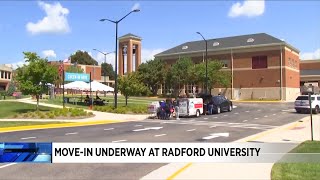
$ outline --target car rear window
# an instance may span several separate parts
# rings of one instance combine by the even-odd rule
[[[309,100],[308,96],[298,96],[296,100]],[[316,97],[311,97],[311,100],[314,100],[315,98]]]

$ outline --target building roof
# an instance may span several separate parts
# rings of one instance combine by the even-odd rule
[[[300,76],[309,76],[316,75],[320,75],[320,71],[318,70],[300,70]]]
[[[236,36],[220,38],[212,39],[208,39],[207,41],[207,45],[208,51],[216,51],[230,49],[234,49],[246,47],[250,47],[262,45],[286,45],[290,47],[294,50],[298,52],[299,52],[299,50],[279,39],[265,33],[259,33],[257,34],[252,34]],[[155,55],[156,57],[159,56],[165,56],[183,53],[205,52],[205,45],[204,40],[198,40],[200,41],[195,41],[187,42],[173,48],[167,50]]]
[[[122,39],[130,38],[142,40],[142,38],[133,34],[129,33],[127,34],[126,34],[118,38],[119,40]]]
[[[313,59],[309,60],[300,60],[300,64],[309,63],[320,63],[320,59]]]

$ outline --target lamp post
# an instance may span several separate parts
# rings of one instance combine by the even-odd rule
[[[206,65],[205,72],[206,70],[205,75],[206,73],[205,86],[205,94],[209,93],[208,92],[208,66],[207,51],[207,41],[204,37],[200,32],[197,32],[197,34],[198,34],[202,37],[205,42],[206,46],[206,60],[205,58]]]
[[[106,57],[107,55],[115,52],[115,51],[105,53],[97,49],[92,49],[99,52],[104,55],[105,59],[104,57],[104,62],[106,65]],[[106,85],[106,74],[104,70],[104,82]]]
[[[108,21],[114,23],[116,26],[116,34],[115,41],[116,39],[115,44],[116,48],[115,53],[115,86],[114,90],[115,95],[114,100],[114,107],[117,108],[117,69],[118,71],[117,62],[118,64],[117,59],[118,43],[118,23],[120,22],[129,15],[133,12],[138,12],[141,10],[137,9],[135,9],[131,11],[119,20],[117,21],[112,20],[108,19],[100,19],[101,22]]]

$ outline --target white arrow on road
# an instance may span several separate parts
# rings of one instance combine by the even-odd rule
[[[132,130],[136,132],[140,131],[153,130],[158,130],[164,128],[162,127],[146,127],[148,128],[138,129]]]
[[[220,137],[229,137],[229,133],[212,133],[214,134],[210,134],[210,136],[205,137],[201,138],[206,140],[215,138]]]

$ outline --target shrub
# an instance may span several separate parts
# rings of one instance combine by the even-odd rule
[[[51,119],[55,118],[55,115],[54,114],[50,114],[48,117]]]
[[[94,115],[93,112],[88,112],[87,115],[92,116]]]
[[[18,115],[16,114],[12,117],[14,118],[18,118]]]
[[[28,118],[29,116],[29,114],[28,113],[24,113],[23,116],[23,118]]]
[[[42,120],[43,119],[46,117],[44,114],[40,114],[39,116]]]

